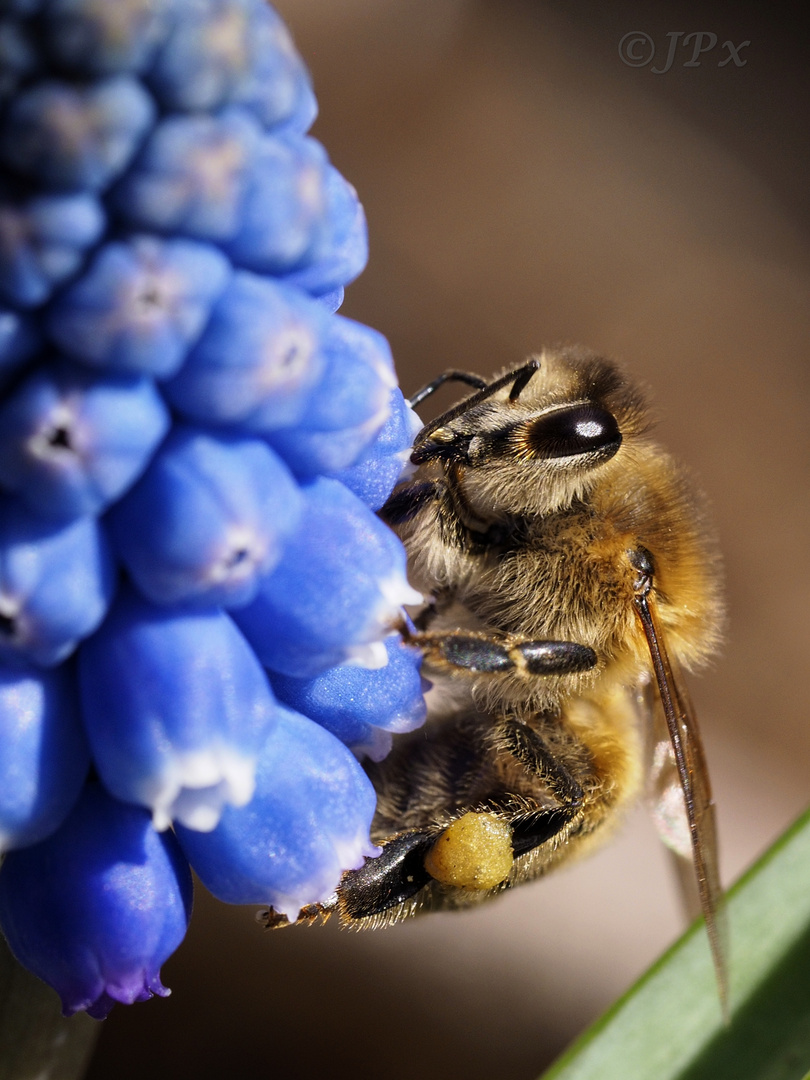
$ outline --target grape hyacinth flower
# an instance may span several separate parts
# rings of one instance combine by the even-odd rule
[[[289,915],[332,894],[342,873],[377,853],[369,834],[376,796],[358,759],[384,757],[394,732],[411,730],[425,719],[418,653],[399,638],[403,606],[421,599],[407,584],[403,546],[375,515],[399,477],[418,423],[398,388],[388,345],[379,333],[337,313],[346,286],[366,264],[366,225],[357,195],[308,132],[317,111],[308,74],[278,14],[263,0],[6,0],[0,18],[0,763],[0,927],[18,961],[59,991],[64,1011],[103,1017],[113,1005],[165,994],[159,967],[183,939],[191,908],[191,868],[225,902],[269,904]]]

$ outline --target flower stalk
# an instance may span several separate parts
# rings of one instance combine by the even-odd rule
[[[0,934],[0,1079],[8,1080],[82,1080],[100,1032],[100,1025],[85,1014],[80,1013],[68,1018],[62,1015],[58,994],[46,984],[26,970],[13,956],[4,939]]]

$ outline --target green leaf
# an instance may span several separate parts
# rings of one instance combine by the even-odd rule
[[[806,812],[728,893],[730,993],[731,1024],[723,1023],[704,926],[698,921],[653,967],[542,1076],[546,1080],[807,1080],[810,1063],[810,811]]]

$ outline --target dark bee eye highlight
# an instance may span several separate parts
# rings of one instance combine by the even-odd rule
[[[560,458],[597,452],[600,458],[612,456],[619,448],[622,438],[615,418],[609,411],[593,405],[585,404],[555,410],[545,414],[530,424],[524,434],[525,441],[533,456],[544,458]]]

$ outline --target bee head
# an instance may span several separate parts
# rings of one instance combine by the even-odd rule
[[[499,377],[423,429],[415,441],[411,459],[414,464],[454,467],[471,501],[496,512],[550,513],[585,495],[613,459],[620,459],[628,444],[646,428],[644,403],[640,392],[612,362],[577,348],[545,351],[522,368]]]

